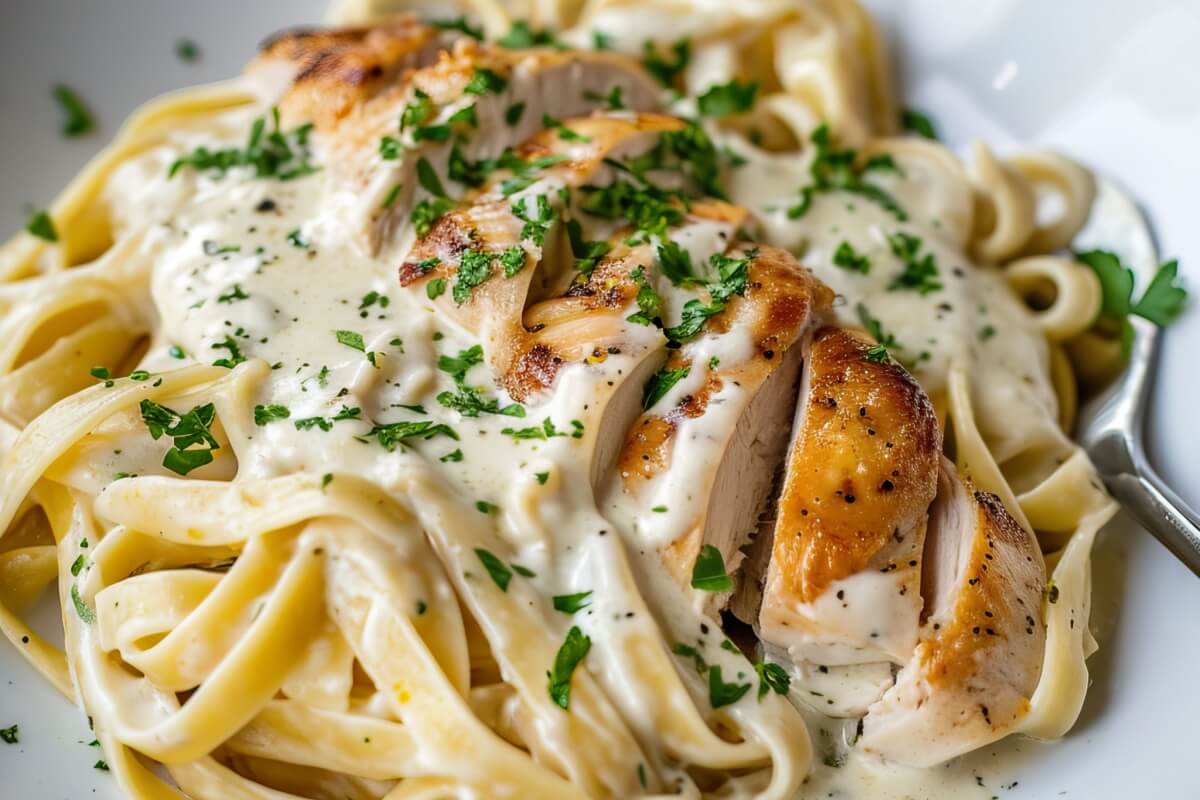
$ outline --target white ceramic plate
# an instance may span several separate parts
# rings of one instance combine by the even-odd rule
[[[908,103],[933,114],[945,139],[957,147],[982,137],[1005,148],[1027,143],[1057,147],[1118,180],[1141,200],[1155,227],[1163,255],[1181,257],[1182,273],[1200,290],[1200,226],[1196,222],[1196,184],[1200,177],[1200,4],[1165,0],[972,0],[868,0],[888,31]],[[282,27],[319,22],[324,0],[207,0],[203,4],[178,0],[43,1],[5,4],[0,31],[0,227],[5,235],[23,225],[29,206],[42,206],[114,132],[126,114],[142,101],[174,87],[224,78],[238,70],[264,36]],[[1200,667],[1200,583],[1127,518],[1117,518],[1097,544],[1093,621],[1102,650],[1089,661],[1094,681],[1082,718],[1067,740],[1054,744],[1019,743],[1014,773],[988,781],[991,793],[1004,798],[1193,798],[1200,795],[1194,775],[1194,743],[1200,731],[1200,695],[1193,676]],[[0,744],[0,798],[116,798],[114,782],[92,766],[100,758],[84,717],[31,671],[9,648],[0,645],[0,727],[20,724],[20,744]],[[1200,508],[1200,427],[1192,416],[1200,390],[1194,347],[1200,343],[1200,311],[1193,310],[1169,331],[1148,424],[1152,455],[1181,496]],[[49,87],[60,80],[73,86],[95,111],[102,125],[98,133],[78,140],[63,140]],[[182,63],[173,52],[180,36],[199,42],[203,57],[195,64]],[[50,610],[44,620],[47,631],[57,623]]]

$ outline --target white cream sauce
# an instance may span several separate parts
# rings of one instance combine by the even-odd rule
[[[122,168],[110,189],[129,226],[151,220],[151,245],[158,253],[151,284],[163,331],[144,363],[151,370],[231,356],[233,352],[273,365],[254,403],[285,405],[291,416],[256,427],[239,454],[239,478],[260,478],[300,471],[358,474],[394,491],[407,469],[432,469],[468,505],[485,502],[519,563],[537,573],[531,580],[542,596],[594,590],[594,607],[576,619],[595,642],[589,664],[615,696],[635,699],[643,689],[605,650],[622,636],[620,617],[631,608],[614,568],[612,526],[596,509],[586,467],[610,384],[633,370],[635,360],[618,354],[598,364],[568,366],[548,402],[527,404],[524,419],[489,414],[467,419],[439,405],[435,395],[455,387],[436,362],[477,343],[430,312],[423,289],[403,290],[395,279],[399,264],[363,253],[354,204],[328,201],[326,172],[290,183],[251,179],[237,170],[217,179],[186,169],[167,181],[167,165],[198,142],[190,133]],[[926,214],[922,193],[896,178],[886,185],[911,217],[902,225],[869,200],[842,194],[818,195],[808,215],[791,221],[785,212],[808,180],[805,160],[775,158],[738,142],[749,163],[730,172],[726,182],[732,198],[758,216],[768,242],[790,249],[844,298],[836,311],[840,323],[858,325],[855,307],[861,302],[900,343],[896,355],[912,360],[918,377],[934,396],[943,390],[951,363],[971,363],[979,401],[1007,409],[1000,417],[1017,427],[1053,417],[1054,397],[1045,375],[1046,346],[1023,308],[996,276],[973,268]],[[704,621],[662,573],[655,547],[673,538],[709,501],[695,486],[697,471],[719,459],[726,435],[746,399],[732,386],[714,396],[707,415],[684,423],[673,460],[682,466],[663,477],[650,496],[668,512],[640,515],[625,548],[634,561],[637,583],[671,639],[699,644],[709,663],[724,664],[728,675],[747,669],[747,662],[720,649],[721,635],[701,635]],[[816,713],[805,700],[817,755],[804,797],[886,798],[989,797],[1002,782],[997,754],[1009,744],[931,771],[903,770],[845,750],[855,726]],[[936,259],[943,289],[926,295],[887,288],[903,267],[888,247],[887,236],[900,229],[917,236]],[[697,349],[693,371],[663,399],[669,403],[703,383],[710,357],[733,363],[753,352],[748,338],[733,335],[706,339]],[[411,439],[391,453],[367,436],[373,424],[422,419],[449,424],[460,438]],[[97,471],[148,474],[161,469],[144,448],[145,431],[137,430]],[[729,230],[697,224],[678,237],[698,265],[723,246]],[[502,429],[540,426],[546,418],[568,434],[578,420],[584,436],[515,441]],[[869,273],[848,272],[831,262],[842,240],[873,262]],[[223,117],[216,138],[240,144],[251,117],[240,111]],[[508,405],[485,365],[470,370],[466,382]],[[798,673],[793,693],[820,692],[826,677],[807,681]],[[366,353],[339,342],[336,331],[360,333]],[[661,286],[672,316],[686,300]],[[320,417],[330,428],[297,429],[296,421]],[[639,713],[632,699],[623,711]]]

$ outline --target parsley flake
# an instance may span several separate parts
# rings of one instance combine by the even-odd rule
[[[53,87],[54,97],[65,115],[62,130],[63,135],[74,138],[85,134],[95,129],[95,121],[90,111],[77,94],[69,86],[58,84]]]
[[[662,369],[652,375],[644,387],[642,404],[643,410],[648,410],[658,403],[676,384],[690,373],[690,367],[685,366],[677,369]]]
[[[698,107],[701,115],[707,117],[718,117],[747,112],[752,109],[759,86],[757,82],[741,83],[734,79],[725,84],[712,86],[698,98]]]
[[[42,210],[34,213],[26,225],[25,230],[31,234],[45,241],[53,243],[58,241],[58,235],[52,219],[46,211]]]
[[[724,592],[733,588],[733,580],[726,572],[723,557],[719,549],[712,545],[703,545],[694,564],[691,579],[691,587],[709,592]]]
[[[591,590],[578,593],[565,595],[558,595],[553,597],[552,601],[554,609],[563,613],[570,615],[574,614],[586,608],[590,605],[589,599],[592,593]]]
[[[566,638],[556,654],[552,670],[547,673],[549,694],[554,703],[565,710],[569,709],[572,674],[578,665],[587,655],[591,646],[591,640],[576,626],[572,626]]]

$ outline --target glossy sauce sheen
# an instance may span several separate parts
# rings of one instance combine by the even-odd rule
[[[644,508],[596,508],[585,461],[610,383],[632,371],[635,359],[617,353],[596,364],[571,363],[561,370],[549,400],[528,402],[524,419],[493,415],[464,418],[438,404],[436,395],[455,386],[436,361],[478,343],[432,311],[424,298],[424,284],[404,290],[397,281],[398,263],[373,258],[363,241],[364,221],[346,214],[355,204],[326,190],[322,174],[292,182],[249,178],[235,170],[220,179],[187,171],[168,181],[168,165],[197,144],[240,144],[254,115],[240,110],[223,115],[216,130],[187,134],[122,168],[109,188],[128,226],[150,226],[143,245],[156,255],[152,289],[163,327],[143,365],[152,371],[228,356],[218,345],[230,337],[246,358],[261,358],[274,367],[254,403],[287,405],[291,417],[251,428],[253,437],[239,462],[239,478],[252,479],[298,472],[358,474],[394,490],[406,469],[434,470],[467,506],[485,501],[519,562],[537,574],[531,582],[543,596],[593,590],[611,542],[596,534],[644,515]],[[1053,424],[1055,400],[1047,375],[1045,339],[997,275],[972,267],[940,225],[938,185],[920,179],[920,164],[880,181],[910,216],[903,224],[866,199],[844,194],[817,195],[809,213],[793,221],[785,213],[809,179],[807,159],[779,159],[732,141],[749,163],[729,171],[725,181],[733,202],[748,208],[762,224],[766,242],[794,251],[816,275],[846,299],[835,307],[839,323],[857,327],[859,302],[899,341],[919,380],[937,403],[951,362],[971,363],[979,403],[1007,407],[1007,413],[981,415],[1019,425]],[[857,753],[841,754],[854,724],[823,717],[814,689],[797,680],[792,695],[805,707],[816,754],[806,797],[988,797],[1002,784],[994,754],[1021,746],[1006,743],[929,772],[891,767]],[[703,619],[686,593],[668,592],[656,545],[671,540],[705,498],[689,495],[686,468],[656,477],[652,496],[668,509],[647,526],[619,525],[637,533],[625,542],[650,606],[673,641],[696,641]],[[902,267],[886,238],[897,230],[910,232],[935,256],[943,289],[930,295],[887,288]],[[589,670],[613,670],[617,662],[600,654],[622,635],[620,619],[629,609],[617,594],[596,591],[597,603],[576,618],[594,643]],[[687,420],[673,453],[676,464],[701,464],[720,456],[710,429],[730,424],[715,412]],[[450,424],[461,438],[411,439],[392,453],[364,438],[372,426],[422,418]],[[106,461],[94,465],[97,492],[118,472],[151,474],[159,470],[139,429]],[[585,435],[516,442],[501,430],[540,425],[547,418],[562,432],[581,422]],[[724,243],[715,224],[680,239],[698,265]],[[833,265],[833,253],[844,240],[873,262],[867,275]],[[734,674],[745,665],[719,649],[720,636],[705,639],[704,658]],[[467,382],[507,404],[494,376],[481,364],[468,373]],[[727,335],[709,356],[737,361],[752,344]],[[696,389],[704,370],[696,370],[664,399],[665,403]],[[360,333],[366,353],[339,342],[336,330]],[[329,421],[330,430],[298,429],[294,422],[315,416]],[[636,699],[638,675],[608,675]],[[727,385],[720,400],[735,408],[739,388]],[[769,713],[765,708],[743,703],[746,716]],[[183,349],[183,361],[168,355],[171,345]],[[985,324],[998,333],[980,336]]]

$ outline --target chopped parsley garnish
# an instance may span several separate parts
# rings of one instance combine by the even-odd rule
[[[244,362],[246,360],[237,343],[231,336],[226,335],[223,341],[212,345],[211,348],[218,350],[227,350],[230,355],[226,358],[215,359],[212,363],[215,366],[220,366],[232,369],[237,365]]]
[[[448,120],[448,124],[452,125],[459,124],[464,124],[472,128],[478,128],[478,119],[475,104],[464,107],[453,113]]]
[[[626,108],[623,99],[623,89],[619,86],[613,86],[606,96],[595,92],[587,91],[584,94],[584,99],[595,102],[603,101],[609,110],[622,110]]]
[[[241,250],[241,246],[236,244],[230,244],[222,245],[214,240],[204,240],[202,243],[202,249],[206,256],[214,256],[238,252]]]
[[[787,695],[790,687],[790,677],[784,668],[777,664],[763,661],[754,664],[755,670],[759,677],[760,683],[757,696],[760,702],[770,691],[774,691],[778,694]]]
[[[742,83],[732,80],[726,84],[714,85],[698,97],[698,107],[701,115],[707,117],[718,117],[747,112],[752,109],[759,86],[757,82]]]
[[[570,615],[574,614],[586,608],[590,605],[589,599],[592,593],[591,590],[573,594],[553,596],[552,600],[554,609],[563,613]]]
[[[643,67],[664,86],[668,88],[673,87],[676,78],[689,64],[691,57],[691,41],[685,38],[677,41],[670,47],[671,55],[669,59],[661,56],[654,43],[650,41],[646,41],[643,46]]]
[[[403,151],[403,146],[399,139],[390,135],[386,135],[380,138],[379,149],[379,154],[382,160],[398,160]]]
[[[539,485],[545,485],[549,478],[550,474],[549,472],[539,472],[535,473],[535,477]]]
[[[446,463],[455,462],[455,463],[463,461],[464,456],[460,448],[455,450],[439,458],[439,461]]]
[[[332,422],[328,419],[318,416],[298,419],[294,422],[295,430],[310,430],[315,427],[325,432],[332,430]]]
[[[565,710],[569,708],[572,673],[589,652],[592,641],[576,626],[572,626],[555,657],[553,668],[548,674],[548,691],[554,703]]]
[[[878,204],[900,221],[907,220],[907,214],[890,195],[873,184],[866,182],[865,178],[871,171],[898,170],[890,155],[883,154],[875,156],[860,165],[857,152],[853,149],[837,150],[833,147],[828,126],[822,123],[809,138],[817,149],[809,171],[814,182],[801,190],[801,199],[798,204],[788,209],[787,216],[793,220],[804,216],[810,208],[815,194],[842,191],[858,195]]]
[[[628,181],[617,180],[603,188],[587,187],[583,189],[587,196],[581,205],[582,210],[591,215],[614,220],[627,220],[637,229],[648,234],[664,235],[668,228],[683,223],[684,211],[671,194],[651,185],[640,187]]]
[[[188,63],[192,63],[198,61],[200,56],[200,49],[196,42],[187,38],[179,38],[175,44],[175,54],[180,60]]]
[[[507,588],[513,576],[513,572],[501,560],[488,550],[481,548],[475,548],[474,552],[494,582],[503,592],[507,592]],[[482,504],[490,510],[495,507],[480,500],[477,506]]]
[[[290,418],[290,409],[286,406],[275,404],[267,405],[256,405],[253,411],[255,424],[259,426],[264,426],[274,421]]]
[[[501,407],[495,398],[483,399],[475,389],[466,385],[466,374],[470,368],[482,362],[483,355],[481,346],[476,345],[458,353],[455,357],[441,355],[438,360],[438,368],[451,375],[455,383],[456,391],[444,391],[438,394],[436,399],[443,406],[457,411],[467,417],[477,417],[481,413],[486,413],[517,417],[525,417],[525,408],[516,403]]]
[[[525,440],[540,440],[544,441],[557,437],[583,438],[583,424],[578,420],[572,420],[573,432],[559,431],[550,417],[546,417],[540,426],[534,426],[518,429],[507,427],[502,429],[501,433],[512,437],[514,441]]]
[[[476,187],[481,186],[485,181],[493,165],[492,162],[485,160],[473,162],[464,157],[457,143],[451,149],[448,162],[448,175],[450,179],[467,186]]]
[[[426,191],[435,196],[441,198],[446,198],[447,194],[436,173],[428,159],[421,157],[417,163],[417,168],[418,182]]]
[[[142,418],[154,441],[165,435],[171,438],[173,446],[164,455],[162,466],[180,475],[186,475],[191,471],[213,461],[213,454],[220,446],[210,430],[216,416],[213,403],[197,406],[183,414],[144,398],[139,407]]]
[[[497,169],[509,169],[513,172],[513,176],[502,181],[500,187],[502,195],[506,197],[523,190],[533,184],[537,179],[537,173],[543,169],[568,160],[565,155],[558,154],[545,156],[527,161],[518,157],[507,149],[500,157],[487,165],[488,170]]]
[[[696,280],[695,271],[689,252],[673,240],[667,239],[657,247],[657,261],[661,272],[675,285],[682,285],[691,283]]]
[[[1148,320],[1161,327],[1169,324],[1176,319],[1183,310],[1187,297],[1187,291],[1176,284],[1178,265],[1176,259],[1162,264],[1140,299],[1133,302],[1134,274],[1132,270],[1121,263],[1118,256],[1110,252],[1099,250],[1075,253],[1076,259],[1090,267],[1096,274],[1101,286],[1102,294],[1101,316],[1126,326],[1128,316],[1132,314]]]
[[[438,125],[422,126],[415,129],[413,133],[413,138],[415,142],[426,141],[441,143],[445,142],[450,138],[451,132],[450,124],[442,124]]]
[[[702,654],[695,647],[682,643],[675,643],[672,648],[673,653],[693,660],[693,665],[697,672],[701,674],[707,673],[708,665]]]
[[[733,588],[733,580],[726,572],[723,557],[719,549],[712,545],[703,545],[694,564],[691,579],[691,587],[709,592],[724,592]]]
[[[386,295],[382,294],[377,291],[372,290],[363,296],[358,307],[360,311],[367,309],[374,305],[378,304],[380,308],[387,308],[390,304],[390,298]]]
[[[833,260],[834,265],[851,272],[869,273],[871,265],[870,259],[866,256],[858,253],[848,241],[842,241],[834,253]]]
[[[871,316],[866,306],[859,302],[856,307],[857,314],[865,330],[878,342],[866,352],[865,356],[868,361],[882,363],[886,361],[890,350],[903,350],[902,346],[898,343],[892,334],[884,330],[879,320]]]
[[[78,576],[82,570],[86,563],[86,558],[84,555],[80,554],[71,565],[70,572],[72,576]]]
[[[457,31],[471,38],[482,41],[484,34],[481,28],[472,27],[468,22],[465,16],[461,16],[451,19],[445,19],[433,20],[431,24],[438,29],[450,31]]]
[[[676,384],[690,373],[690,366],[674,369],[662,369],[655,373],[647,382],[644,388],[642,404],[643,410],[649,410],[671,390]]]
[[[696,336],[709,318],[721,313],[734,295],[744,295],[749,283],[749,265],[757,255],[757,251],[750,251],[743,257],[737,258],[714,252],[710,259],[710,265],[718,272],[718,280],[705,283],[704,287],[710,298],[708,304],[692,298],[683,306],[680,324],[664,331],[671,341],[681,342]]]
[[[558,217],[557,211],[552,208],[546,195],[538,195],[536,199],[536,211],[532,213],[527,209],[527,197],[521,197],[512,205],[511,210],[514,215],[524,223],[520,233],[521,240],[528,240],[538,247],[544,246],[545,236],[549,228]]]
[[[660,317],[662,305],[662,298],[648,281],[643,267],[639,266],[629,274],[631,280],[639,284],[639,288],[635,300],[639,310],[627,317],[628,321],[644,325],[661,324]]]
[[[99,760],[92,766],[97,770],[104,772],[111,770],[107,764],[104,760]]]
[[[575,261],[575,268],[585,276],[590,275],[599,261],[609,252],[610,246],[607,242],[599,240],[589,241],[584,238],[582,226],[577,219],[572,219],[567,222],[566,228],[570,245]]]
[[[92,114],[76,93],[70,88],[62,84],[58,84],[53,87],[54,97],[65,115],[62,130],[63,135],[70,137],[77,137],[94,130],[95,124]]]
[[[563,121],[556,118],[547,113],[543,113],[543,126],[548,129],[557,129],[559,138],[564,141],[575,141],[583,143],[592,142],[591,137],[580,134],[567,127]]]
[[[648,172],[656,170],[672,170],[691,179],[703,194],[721,199],[727,199],[720,181],[721,154],[700,125],[694,121],[689,121],[683,129],[661,133],[657,144],[641,155],[625,161],[606,159],[605,164],[627,172],[637,178],[651,197],[660,201],[683,200],[682,193],[665,191],[655,186],[647,177]],[[649,229],[655,233],[663,233],[658,229]]]
[[[298,249],[308,249],[310,246],[310,242],[303,238],[300,227],[290,231],[287,235],[286,240],[289,244]]]
[[[423,157],[418,160],[416,169],[419,184],[435,198],[422,201],[415,206],[410,217],[418,236],[425,236],[436,222],[456,205],[448,197],[434,169],[428,160]]]
[[[532,578],[536,577],[536,573],[526,567],[515,563],[509,564],[515,573],[523,577]]]
[[[923,243],[920,238],[901,232],[897,232],[888,236],[888,240],[892,253],[902,260],[905,269],[888,286],[889,290],[906,289],[914,290],[923,296],[943,288],[943,284],[938,279],[938,267],[933,253],[927,251],[922,258],[919,253]]]
[[[365,352],[365,343],[362,335],[354,331],[342,330],[336,330],[335,335],[338,342],[346,346],[361,352]]]
[[[390,208],[395,202],[402,188],[401,184],[397,184],[392,186],[382,203],[382,208]]]
[[[901,127],[905,130],[931,140],[937,140],[938,136],[932,119],[927,114],[908,108],[901,110]]]
[[[512,278],[524,268],[526,261],[526,255],[524,250],[519,246],[514,246],[505,250],[501,255],[499,261],[505,276],[508,278]]]
[[[7,728],[0,729],[0,740],[8,744],[17,744],[19,741],[19,726],[15,724]]]
[[[570,219],[566,224],[566,236],[571,246],[571,253],[575,258],[575,269],[586,275],[591,275],[596,265],[607,254],[610,247],[606,241],[589,241],[583,238],[583,227],[577,219]]]
[[[708,670],[710,704],[714,710],[738,702],[749,690],[752,684],[724,683],[721,674],[721,669],[719,665],[711,665]]]
[[[98,366],[90,369],[89,374],[98,380],[104,381],[106,386],[112,386],[113,382],[110,370],[106,367],[102,366]]]
[[[440,296],[445,292],[446,284],[446,279],[442,278],[435,278],[430,280],[426,286],[426,294],[429,299],[433,300]]]
[[[880,344],[875,344],[865,352],[864,356],[867,361],[874,363],[884,363],[888,361],[890,355],[887,348]]]
[[[476,68],[473,75],[464,88],[464,93],[478,95],[484,95],[490,93],[502,93],[507,87],[508,81],[490,69],[482,68]]]
[[[985,341],[995,336],[997,332],[995,327],[989,324],[980,328],[977,335],[980,341]]]
[[[391,451],[408,439],[414,438],[431,439],[439,435],[443,435],[457,441],[460,436],[448,425],[433,422],[429,420],[408,421],[385,424],[376,424],[366,436],[374,436],[377,440],[386,450]]]
[[[455,204],[452,200],[443,197],[423,200],[415,206],[410,216],[410,220],[419,236],[426,236],[434,224],[445,214],[454,208]]]
[[[520,121],[527,106],[523,101],[510,105],[505,112],[505,120],[508,126],[512,127],[517,125]]]
[[[96,619],[95,612],[85,603],[80,595],[77,584],[72,584],[70,591],[70,597],[75,610],[82,622],[89,625],[94,623]]]
[[[48,213],[44,209],[34,213],[26,225],[26,231],[33,235],[46,241],[53,243],[58,241],[58,236],[52,220]]]
[[[217,296],[218,303],[231,304],[237,301],[248,299],[249,297],[240,286],[240,284],[234,284],[232,288],[224,293]]]
[[[612,49],[612,40],[611,36],[601,31],[592,31],[593,47],[594,50],[608,50]],[[644,779],[642,785],[645,786]],[[641,769],[640,764],[638,769]]]
[[[460,305],[467,301],[471,296],[474,289],[486,281],[492,274],[493,253],[474,250],[463,251],[452,290],[452,296],[456,303]]]
[[[131,372],[128,376],[130,380],[137,382],[143,382],[149,379],[153,375],[148,371],[139,369]]]
[[[411,127],[421,126],[428,118],[432,110],[432,105],[429,95],[417,87],[414,91],[414,99],[406,104],[401,114],[400,121],[400,130],[403,131]]]
[[[272,108],[273,129],[268,133],[266,118],[259,118],[254,121],[245,147],[224,149],[213,151],[201,146],[172,163],[168,171],[168,178],[173,177],[181,168],[188,166],[198,171],[214,171],[219,178],[229,169],[242,166],[253,168],[256,177],[273,177],[286,181],[309,175],[320,169],[309,162],[310,151],[307,143],[314,125],[307,123],[286,134],[280,131],[280,116],[278,108]]]
[[[553,47],[561,49],[565,46],[556,39],[550,30],[534,30],[526,20],[515,20],[508,33],[498,40],[497,44],[512,49],[525,49],[537,47]]]
[[[170,357],[176,359],[184,359],[186,355],[182,348],[177,345],[171,345],[167,352]]]

